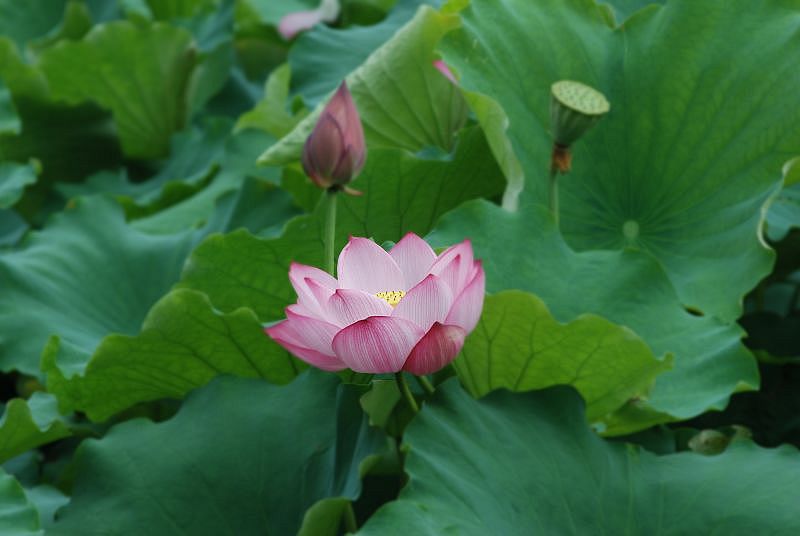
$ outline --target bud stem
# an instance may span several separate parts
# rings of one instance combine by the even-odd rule
[[[335,277],[334,250],[335,243],[336,213],[336,206],[338,187],[333,187],[326,190],[324,199],[325,209],[324,250],[325,268],[331,275]]]
[[[416,380],[429,396],[435,393],[435,388],[431,382],[424,376],[415,376]]]
[[[419,413],[419,407],[406,381],[402,371],[395,373],[395,378],[398,388],[405,398],[414,413]]]

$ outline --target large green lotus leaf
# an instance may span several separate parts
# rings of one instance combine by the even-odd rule
[[[120,162],[120,151],[119,144],[114,135],[109,115],[93,105],[71,107],[51,101],[46,79],[40,70],[24,62],[14,43],[5,37],[0,37],[0,76],[10,92],[23,127],[18,134],[8,132],[0,133],[0,159],[22,162],[35,158],[42,163],[42,177],[48,180],[79,180],[97,169],[117,166]]]
[[[69,498],[62,492],[58,489],[48,484],[40,484],[33,487],[25,489],[28,500],[35,506],[39,513],[39,517],[41,526],[45,531],[49,530],[53,525],[55,512],[61,507],[69,502]]]
[[[13,40],[21,50],[29,41],[46,34],[61,21],[68,4],[67,0],[27,0],[23,2],[15,0],[2,0],[0,4],[0,35],[7,36]]]
[[[186,228],[204,225],[215,216],[219,200],[227,194],[235,193],[239,196],[246,188],[251,195],[250,203],[261,203],[261,221],[254,230],[258,231],[267,226],[282,224],[297,212],[293,207],[290,196],[276,187],[280,177],[279,169],[255,167],[255,159],[264,148],[275,140],[260,131],[246,130],[224,139],[224,146],[218,158],[204,172],[208,182],[190,196],[172,203],[173,191],[186,189],[186,183],[172,181],[166,184],[161,193],[161,198],[145,211],[152,213],[134,222],[132,226],[143,231],[163,234],[174,233]],[[260,181],[260,186],[244,186],[249,178]],[[216,228],[218,232],[229,228]]]
[[[88,440],[80,447],[75,460],[76,477],[70,504],[59,511],[52,535],[139,534],[297,534],[306,511],[319,500],[340,497],[354,501],[361,493],[360,471],[383,446],[386,437],[370,427],[358,404],[358,391],[339,384],[337,376],[314,371],[281,388],[256,380],[224,377],[191,394],[174,419],[158,424],[140,419],[115,426],[102,440]]]
[[[0,467],[0,533],[16,536],[41,536],[45,533],[40,529],[39,514],[35,507],[27,498],[24,490],[14,477],[6,473]]]
[[[127,170],[123,168],[116,172],[104,171],[93,175],[79,183],[62,183],[57,185],[57,190],[67,198],[102,193],[113,194],[122,200],[133,217],[169,206],[170,194],[165,190],[181,188],[192,191],[202,188],[223,162],[226,144],[228,144],[232,125],[229,119],[212,118],[205,121],[200,125],[175,134],[171,136],[169,157],[154,163],[155,173],[145,181],[133,182],[127,176]]]
[[[617,23],[621,23],[626,19],[636,12],[649,5],[656,4],[662,4],[666,3],[666,0],[602,0],[602,3],[610,5],[615,15],[616,21]]]
[[[4,413],[0,417],[0,464],[30,449],[70,435],[70,431],[58,411],[58,404],[54,396],[36,391],[28,400],[20,399],[12,399],[6,404]]]
[[[0,209],[8,208],[14,205],[22,196],[24,189],[37,181],[37,165],[33,163],[26,164],[22,164],[11,162],[0,162]]]
[[[140,334],[133,336],[112,334],[104,338],[87,364],[84,355],[72,356],[69,347],[59,355],[59,340],[54,337],[43,352],[42,368],[47,374],[48,390],[57,395],[62,412],[79,410],[95,421],[102,421],[122,410],[141,402],[167,398],[179,399],[192,390],[223,374],[266,379],[274,383],[288,383],[304,366],[264,334],[262,326],[251,310],[240,309],[228,314],[221,314],[214,310],[206,297],[198,292],[182,289],[169,293],[156,304],[147,315]]]
[[[363,535],[440,535],[621,534],[645,535],[710,534],[794,534],[800,531],[800,520],[794,513],[800,497],[796,476],[798,453],[796,448],[764,449],[746,441],[735,442],[718,456],[705,456],[690,452],[658,456],[634,446],[608,442],[597,437],[586,424],[580,398],[570,389],[560,387],[522,395],[499,391],[477,402],[451,382],[439,387],[436,396],[409,426],[403,438],[409,450],[405,468],[411,480],[398,499],[381,508],[358,534]]]
[[[238,189],[227,193],[219,198],[214,211],[204,229],[209,232],[224,232],[244,228],[259,236],[272,237],[280,235],[287,221],[300,212],[295,205],[291,196],[283,190],[277,188],[270,184],[249,178]]]
[[[771,270],[773,255],[758,236],[763,204],[777,188],[782,164],[800,150],[800,108],[797,104],[800,49],[791,45],[800,27],[800,5],[784,0],[769,0],[755,5],[748,0],[707,0],[671,2],[641,10],[615,29],[608,7],[589,0],[505,0],[475,0],[461,12],[463,25],[441,42],[446,59],[460,74],[464,88],[492,97],[502,107],[511,123],[507,132],[524,171],[531,197],[546,205],[550,154],[549,85],[560,79],[575,79],[594,85],[609,97],[612,111],[574,147],[573,172],[561,178],[562,228],[570,243],[580,249],[621,249],[632,246],[651,253],[663,264],[684,305],[731,322],[741,313],[741,297]],[[527,58],[521,70],[519,57]],[[728,68],[735,57],[736,69]]]
[[[481,131],[472,127],[462,133],[454,155],[445,159],[424,160],[399,150],[371,150],[364,170],[352,187],[365,193],[360,197],[339,195],[337,214],[337,250],[343,246],[349,235],[373,237],[378,243],[399,240],[407,231],[423,235],[429,231],[441,215],[469,198],[498,195],[503,186],[503,177],[491,156]],[[295,297],[287,277],[290,261],[318,266],[322,265],[322,235],[323,214],[320,206],[313,215],[300,217],[290,222],[281,238],[263,240],[244,232],[210,236],[195,250],[187,263],[180,285],[207,293],[214,305],[225,312],[243,306],[253,309],[260,319],[267,321],[283,316],[283,310]]]
[[[344,29],[336,29],[320,25],[301,35],[290,49],[288,59],[292,74],[292,93],[303,97],[304,102],[310,106],[315,106],[334,90],[349,73],[357,69],[369,56],[375,50],[384,44],[399,29],[413,17],[419,6],[426,2],[422,0],[399,0],[387,17],[379,23],[371,26],[355,26]]]
[[[192,196],[166,209],[132,223],[132,227],[145,232],[159,234],[171,234],[190,227],[203,227],[204,232],[224,232],[242,227],[249,229],[253,232],[259,233],[266,229],[280,229],[288,220],[299,212],[294,206],[292,198],[287,193],[268,183],[252,180],[235,173],[224,171],[215,177],[209,185]]]
[[[126,224],[121,208],[110,199],[96,197],[75,200],[66,211],[54,216],[43,231],[29,234],[20,249],[0,254],[0,279],[4,282],[0,305],[0,371],[18,370],[31,375],[37,374],[40,353],[50,335],[57,334],[73,353],[88,357],[107,333],[137,334],[148,310],[178,278],[183,262],[197,239],[197,233],[187,232],[166,236],[152,236],[136,231]]]
[[[437,12],[428,6],[421,6],[413,19],[396,32],[385,44],[371,54],[366,61],[346,78],[363,123],[365,136],[369,147],[397,147],[416,151],[428,145],[448,150],[453,146],[455,133],[463,126],[466,116],[466,105],[457,87],[433,67],[433,48],[443,35],[458,23],[458,16]],[[305,140],[315,125],[324,106],[322,102],[313,112],[297,125],[295,129],[261,156],[259,162],[266,165],[282,165],[299,160]]]
[[[541,298],[560,322],[571,321],[583,313],[593,313],[631,329],[647,343],[655,355],[674,354],[674,368],[660,375],[649,397],[634,399],[631,409],[643,410],[648,406],[662,414],[625,414],[609,427],[609,433],[622,433],[674,418],[681,419],[695,416],[710,408],[723,409],[733,391],[758,387],[758,374],[753,357],[741,344],[742,329],[710,317],[695,316],[685,310],[660,265],[647,253],[630,249],[616,251],[573,252],[554,227],[552,219],[543,207],[525,205],[515,214],[484,201],[472,201],[444,216],[429,240],[435,245],[449,244],[467,237],[471,238],[476,256],[482,258],[487,276],[487,291],[495,292],[510,288],[531,291]]]
[[[15,246],[18,242],[27,231],[29,227],[28,223],[15,211],[11,209],[0,209],[0,247]]]
[[[774,241],[782,240],[788,233],[790,229],[800,227],[800,156],[788,162],[784,167],[784,186],[780,193],[771,201],[767,215],[767,236]]]
[[[191,34],[185,30],[160,23],[142,26],[124,20],[97,25],[83,40],[76,42],[65,42],[43,52],[40,59],[41,68],[48,79],[53,96],[75,104],[91,100],[112,111],[124,151],[131,157],[148,158],[162,156],[167,150],[171,134],[185,126],[189,112],[192,77],[199,72],[196,68],[198,64]]]
[[[800,227],[800,185],[795,185],[785,188],[777,195],[770,205],[767,217],[767,235],[771,240],[776,241],[782,240],[792,228],[796,228]]]
[[[646,396],[657,375],[670,368],[670,362],[656,360],[647,344],[627,328],[621,327],[595,315],[582,315],[565,326],[556,321],[541,300],[534,295],[518,291],[506,291],[486,298],[481,318],[475,330],[468,338],[460,356],[453,363],[460,380],[474,396],[482,396],[494,390],[528,391],[558,385],[572,385],[580,392],[587,404],[587,418],[593,423],[616,410],[632,398]]]

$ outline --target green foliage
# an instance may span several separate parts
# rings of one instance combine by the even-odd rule
[[[194,233],[186,232],[160,237],[137,232],[125,223],[120,208],[104,197],[78,199],[69,210],[54,217],[46,229],[29,236],[21,249],[0,254],[0,272],[5,288],[0,306],[0,371],[18,370],[30,374],[37,374],[40,353],[51,335],[59,335],[61,348],[75,358],[81,355],[84,362],[107,333],[136,334],[148,310],[178,278],[181,267],[195,240]]]
[[[663,266],[685,305],[730,322],[740,314],[742,296],[770,271],[774,256],[757,237],[762,207],[777,188],[782,164],[797,153],[800,135],[795,126],[800,118],[800,108],[779,105],[796,95],[796,65],[800,58],[789,53],[785,44],[796,31],[798,14],[783,14],[779,2],[767,2],[755,8],[750,1],[679,1],[641,11],[615,29],[606,7],[588,0],[530,2],[519,0],[497,4],[490,0],[475,0],[462,12],[463,26],[443,39],[444,58],[460,72],[462,86],[495,99],[510,118],[508,135],[524,171],[531,197],[546,204],[547,172],[551,144],[547,105],[550,84],[560,79],[577,79],[598,88],[611,100],[611,113],[574,147],[573,171],[561,179],[562,227],[570,245],[579,249],[640,249],[651,253]],[[730,35],[748,35],[762,43],[757,54],[752,53],[750,40],[730,39]],[[525,72],[520,72],[518,57],[526,57]],[[736,72],[723,67],[736,57]]]
[[[421,159],[399,150],[371,150],[364,171],[350,186],[365,193],[361,196],[340,196],[337,225],[337,248],[343,247],[348,235],[368,236],[380,243],[388,240],[397,241],[408,231],[423,235],[429,231],[440,216],[465,200],[476,197],[497,195],[502,188],[502,178],[495,163],[487,158],[488,148],[481,133],[473,128],[463,132],[453,158]],[[295,296],[287,277],[290,261],[320,266],[322,259],[322,240],[323,210],[321,206],[312,215],[300,217],[290,222],[280,238],[261,240],[243,231],[209,237],[193,253],[188,262],[180,285],[207,293],[214,305],[226,312],[243,305],[253,309],[262,321],[271,321],[281,317],[285,308]],[[430,203],[419,203],[420,199],[434,201]]]
[[[368,425],[359,407],[357,393],[351,388],[339,385],[336,377],[316,372],[303,375],[287,387],[276,387],[257,380],[221,378],[193,394],[175,417],[159,425],[139,418],[117,426],[104,439],[84,442],[76,456],[76,479],[70,504],[61,511],[51,534],[118,534],[187,532],[193,534],[252,534],[256,533],[295,534],[301,526],[306,510],[322,499],[339,497],[355,500],[361,492],[360,471],[383,446],[384,438]]]
[[[484,201],[474,201],[463,205],[443,218],[430,238],[435,245],[450,244],[464,236],[470,236],[477,256],[484,259],[489,293],[511,288],[526,290],[539,296],[559,321],[566,322],[588,312],[630,328],[646,342],[656,356],[674,355],[674,368],[659,376],[650,395],[632,402],[631,411],[618,415],[618,422],[608,423],[612,432],[623,433],[675,418],[690,418],[712,408],[722,409],[733,391],[757,388],[758,377],[754,359],[741,343],[742,329],[709,317],[695,316],[686,311],[660,266],[649,254],[635,250],[573,252],[557,232],[548,214],[540,207],[526,206],[512,214]]]
[[[567,325],[559,324],[551,315],[542,301],[532,295],[517,291],[506,291],[487,298],[481,320],[475,331],[469,338],[459,358],[453,364],[465,387],[475,396],[482,396],[493,390],[504,388],[513,391],[529,391],[556,385],[572,385],[580,392],[587,404],[587,418],[595,422],[617,409],[630,399],[644,397],[658,374],[670,368],[670,363],[657,361],[645,343],[629,330],[615,325],[598,316],[583,315]]]
[[[56,398],[52,395],[46,393],[38,392],[33,394],[29,400],[13,399],[6,404],[4,413],[0,417],[0,464],[13,457],[38,446],[68,436],[71,432],[58,411]]]
[[[799,0],[324,0],[339,16],[285,39],[280,23],[286,15],[319,7],[321,0],[0,0],[0,485],[0,533],[12,535],[171,534],[404,534],[798,534],[796,477],[800,439],[800,193]],[[485,272],[487,293],[481,317],[453,363],[401,390],[394,375],[312,370],[264,333],[298,299],[287,275],[291,261],[320,267],[327,230],[321,191],[303,174],[301,150],[329,95],[346,78],[367,135],[364,171],[338,197],[334,249],[341,250],[350,235],[370,237],[386,249],[412,231],[438,250],[468,239]],[[560,226],[547,206],[551,145],[550,84],[565,79],[588,83],[609,97],[611,111],[572,147],[572,172],[559,176]],[[333,328],[308,323],[299,338],[324,334],[324,345]]]
[[[23,191],[26,187],[36,182],[37,178],[37,170],[34,163],[25,165],[5,162],[0,164],[0,208],[7,208],[12,206],[22,197]]]
[[[476,402],[451,383],[441,388],[430,408],[410,425],[404,438],[409,451],[406,467],[411,482],[398,499],[377,512],[359,534],[368,535],[442,534],[479,535],[490,533],[513,535],[531,534],[532,528],[543,534],[586,533],[676,534],[769,532],[789,535],[800,528],[792,507],[800,498],[793,473],[798,454],[795,448],[763,449],[745,441],[732,443],[726,452],[713,458],[690,453],[656,456],[639,448],[604,442],[587,428],[580,398],[571,390],[560,388],[522,395],[499,392]]]
[[[113,22],[95,27],[81,42],[63,43],[44,52],[41,59],[41,68],[47,78],[54,96],[72,103],[79,103],[91,100],[112,111],[125,153],[131,157],[151,158],[165,155],[170,135],[186,125],[189,111],[188,94],[192,76],[196,74],[197,61],[191,35],[184,30],[158,23],[143,27],[129,22]]]
[[[7,474],[0,467],[0,532],[17,536],[39,536],[44,534],[40,529],[39,515],[36,509],[26,496],[23,489],[13,476]]]
[[[54,337],[43,352],[42,367],[47,376],[48,389],[56,394],[64,411],[81,410],[94,420],[101,421],[137,403],[164,398],[181,398],[191,390],[205,384],[218,375],[229,374],[244,377],[261,377],[277,383],[285,383],[292,379],[303,366],[276,344],[264,335],[262,327],[250,309],[241,309],[229,314],[220,314],[214,311],[205,295],[187,290],[176,290],[163,298],[154,306],[144,321],[141,332],[138,336],[112,335],[105,337],[80,376],[67,376],[74,369],[73,356],[67,352],[65,365],[60,369],[56,359],[60,349],[58,339]]]
[[[347,76],[348,84],[358,107],[369,147],[399,147],[414,151],[430,146],[449,150],[453,146],[455,132],[464,124],[466,110],[464,102],[455,86],[433,67],[433,48],[445,32],[457,25],[457,17],[440,13],[423,5],[414,18],[397,31],[390,40],[373,52],[361,66]],[[320,103],[316,110],[298,124],[295,129],[261,156],[260,163],[267,165],[280,165],[299,160],[303,143],[319,117],[325,103]],[[426,103],[423,108],[417,103]]]

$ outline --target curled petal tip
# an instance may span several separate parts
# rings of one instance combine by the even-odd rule
[[[448,66],[443,60],[435,60],[433,63],[434,67],[439,71],[454,84],[459,83]]]

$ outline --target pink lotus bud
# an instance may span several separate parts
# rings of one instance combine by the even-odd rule
[[[485,275],[480,261],[474,260],[471,244],[466,241],[451,247],[437,256],[427,243],[415,234],[409,233],[388,252],[369,239],[355,237],[350,239],[338,258],[337,279],[319,269],[295,263],[290,266],[289,278],[298,295],[298,301],[286,309],[287,319],[265,329],[267,334],[297,357],[323,370],[340,370],[348,368],[358,372],[377,373],[393,373],[403,370],[417,375],[430,374],[449,364],[461,350],[465,338],[475,327],[482,311],[485,289]]]
[[[347,184],[362,170],[366,157],[366,149],[363,130],[359,115],[345,82],[344,81],[323,110],[317,123],[304,145],[302,156],[302,163],[305,173],[319,186],[326,189]]]

